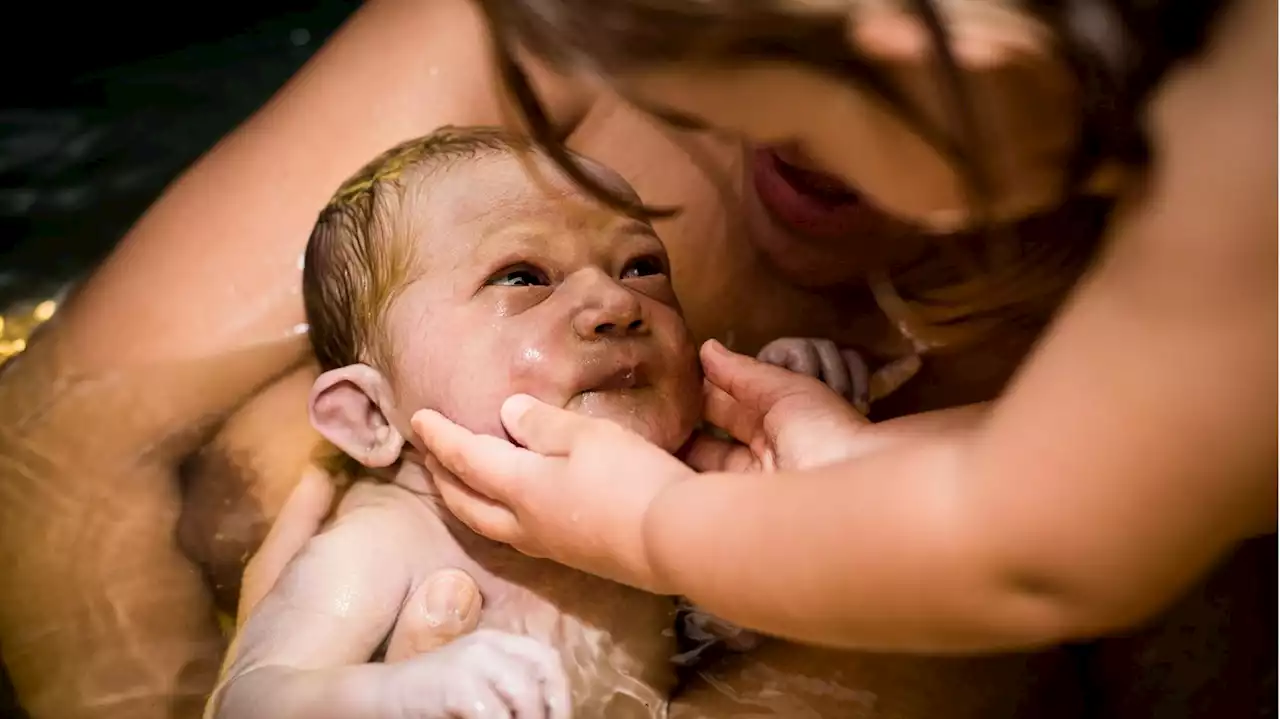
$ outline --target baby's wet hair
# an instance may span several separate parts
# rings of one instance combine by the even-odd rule
[[[304,259],[302,289],[310,342],[322,372],[362,362],[389,372],[389,343],[384,335],[383,318],[385,311],[408,281],[413,265],[415,243],[405,236],[405,223],[399,218],[411,184],[427,175],[447,169],[457,163],[492,155],[521,156],[535,150],[530,141],[496,128],[445,126],[428,135],[404,142],[377,156],[343,184],[320,213],[309,240]]]

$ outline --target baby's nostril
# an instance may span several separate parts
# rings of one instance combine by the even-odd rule
[[[595,329],[596,334],[601,335],[610,334],[616,329],[616,325],[613,323],[603,323],[598,325]]]
[[[643,320],[637,319],[628,324],[628,331],[634,331],[639,330],[643,325]]]

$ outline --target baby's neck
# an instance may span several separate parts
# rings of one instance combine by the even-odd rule
[[[398,463],[374,475],[379,479],[389,482],[425,499],[438,500],[440,496],[431,472],[427,468],[420,453],[412,449],[407,449],[402,455]]]

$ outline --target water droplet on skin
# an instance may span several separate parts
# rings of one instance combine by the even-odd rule
[[[305,253],[299,255],[297,262],[297,267],[299,271],[303,270],[305,267]]]
[[[305,335],[309,330],[309,324],[304,322],[303,323],[299,323],[293,326],[289,332],[290,336],[296,336]]]

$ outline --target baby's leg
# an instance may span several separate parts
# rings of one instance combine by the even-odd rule
[[[260,545],[286,498],[305,470],[321,437],[310,427],[305,401],[317,371],[309,364],[280,379],[246,404],[224,424],[214,440],[185,462],[181,469],[184,491],[184,506],[177,533],[183,551],[205,570],[220,609],[233,613],[235,609],[245,562]]]
[[[1107,640],[1088,650],[1092,657],[1090,677],[1096,694],[1097,715],[1103,719],[1131,717],[1276,717],[1276,603],[1277,559],[1274,535],[1250,542],[1149,628],[1124,638]]]
[[[733,716],[860,719],[1019,719],[1078,719],[1083,713],[1080,685],[1074,662],[1064,652],[976,659],[893,656],[819,649],[771,640],[747,654],[727,654],[699,669],[696,676],[673,702],[670,719],[709,719]]]

